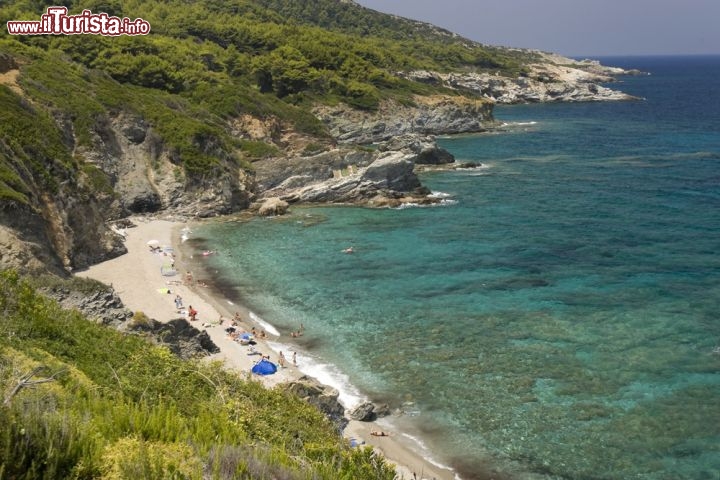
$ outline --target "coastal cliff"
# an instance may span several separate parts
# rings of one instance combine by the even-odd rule
[[[382,142],[403,134],[442,135],[481,132],[493,127],[494,123],[492,112],[494,103],[485,99],[455,95],[443,95],[421,96],[416,95],[409,102],[403,103],[391,100],[382,102],[377,110],[371,112],[353,109],[346,105],[327,106],[321,105],[314,108],[313,113],[327,126],[330,133],[339,143],[354,144],[368,144]]]
[[[477,44],[430,25],[382,14],[350,2],[316,1],[311,14],[299,2],[268,0],[225,11],[202,1],[192,5],[173,3],[175,10],[160,19],[152,1],[132,12],[153,23],[153,36],[109,40],[92,36],[14,37],[0,41],[0,265],[63,275],[124,253],[121,219],[134,214],[160,214],[202,218],[228,214],[253,207],[270,197],[286,202],[347,202],[384,207],[406,201],[432,201],[414,173],[414,165],[452,162],[452,155],[436,147],[433,135],[482,132],[494,128],[493,107],[499,103],[621,100],[631,98],[603,86],[624,71],[531,50],[507,49]],[[355,27],[360,20],[372,26],[360,32]],[[283,18],[297,22],[290,28]]]
[[[620,68],[603,66],[596,61],[585,60],[581,61],[543,52],[534,52],[538,59],[526,65],[526,71],[517,76],[503,76],[496,73],[478,72],[453,72],[445,73],[422,70],[403,73],[404,77],[410,80],[437,86],[442,86],[463,92],[475,93],[496,104],[608,101],[635,100],[635,97],[602,85],[615,82],[618,75],[636,75],[640,73],[636,71],[626,71]]]
[[[436,145],[434,135],[481,132],[495,127],[491,111],[496,103],[622,99],[596,84],[607,80],[594,64],[581,75],[570,60],[476,44],[433,26],[381,14],[347,1],[260,0],[243,2],[149,0],[124,11],[122,3],[75,2],[74,8],[106,8],[111,15],[141,17],[153,25],[152,36],[107,38],[85,35],[0,38],[0,269],[11,268],[33,277],[70,279],[47,283],[36,292],[13,271],[0,271],[0,301],[6,312],[3,358],[7,405],[23,383],[11,384],[53,366],[60,378],[57,403],[38,398],[1,411],[4,424],[17,426],[5,438],[4,452],[27,448],[8,462],[10,475],[22,475],[34,467],[45,477],[98,476],[101,471],[129,464],[177,471],[176,458],[182,459],[187,479],[228,468],[227,479],[237,475],[328,478],[398,478],[371,450],[350,449],[338,438],[336,429],[292,396],[240,383],[237,376],[196,363],[189,369],[177,359],[215,351],[223,338],[213,340],[183,319],[152,320],[134,304],[134,314],[120,302],[111,285],[90,291],[72,284],[78,271],[116,257],[124,260],[131,214],[183,219],[215,217],[253,208],[264,214],[281,214],[293,203],[343,202],[379,207],[436,201],[416,176],[416,165],[452,164],[454,157]],[[152,295],[159,271],[135,256],[126,271],[113,270],[104,282],[122,280]],[[318,402],[340,426],[344,422],[333,391],[322,391]],[[157,430],[146,443],[148,429],[129,436],[125,419]],[[98,444],[98,426],[109,421],[117,431]],[[19,7],[0,6],[2,20],[18,19]],[[161,304],[153,318],[171,311],[161,300],[145,295],[143,302]],[[92,329],[94,321],[134,333],[123,337],[112,329]],[[152,281],[138,282],[138,268],[152,268]],[[28,405],[47,406],[58,419],[35,413]],[[153,349],[134,337],[146,335],[166,348]],[[367,406],[355,414],[363,420],[380,414]],[[178,425],[177,446],[166,442],[172,425]],[[134,248],[147,256],[146,233]],[[298,385],[293,394],[319,390],[315,386]],[[61,310],[54,300],[89,317]],[[67,426],[79,448],[68,446]],[[88,422],[92,411],[102,420]]]

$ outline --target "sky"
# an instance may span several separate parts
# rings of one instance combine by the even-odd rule
[[[355,0],[361,5],[383,12],[432,23],[470,39],[489,45],[537,49],[574,57],[590,57],[620,55],[649,55],[720,54],[720,0],[447,0]]]

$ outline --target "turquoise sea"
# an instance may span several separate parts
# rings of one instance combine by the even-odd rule
[[[502,472],[493,478],[530,479],[720,479],[720,80],[720,57],[636,57],[601,59],[604,64],[640,69],[651,75],[624,77],[614,87],[644,99],[630,102],[535,105],[496,108],[495,117],[505,126],[491,133],[440,139],[459,161],[482,162],[480,169],[422,174],[423,183],[446,197],[442,206],[378,210],[349,207],[293,208],[290,217],[209,223],[193,231],[194,247],[219,251],[203,260],[230,297],[249,306],[263,320],[284,333],[277,348],[298,349],[301,368],[340,388],[348,404],[368,398],[404,413],[385,420],[383,426],[403,433],[437,463],[452,467],[461,479],[486,479],[489,471]],[[306,334],[296,341],[286,334],[303,323]],[[355,254],[341,253],[352,244]]]

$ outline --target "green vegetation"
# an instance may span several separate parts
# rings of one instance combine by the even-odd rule
[[[1,86],[0,100],[2,113],[0,135],[0,198],[13,203],[30,203],[30,183],[54,191],[59,169],[67,180],[81,170],[89,177],[87,184],[107,193],[109,178],[103,178],[91,169],[81,168],[82,156],[71,159],[74,146],[66,138],[70,126],[74,143],[92,149],[100,127],[117,113],[128,113],[146,122],[169,150],[171,160],[183,171],[181,177],[190,188],[230,173],[237,168],[252,169],[252,160],[279,154],[281,145],[239,139],[229,124],[240,115],[280,120],[285,127],[327,142],[328,134],[323,124],[309,112],[312,104],[344,102],[358,109],[375,110],[383,99],[392,98],[411,105],[415,94],[458,93],[398,78],[397,72],[419,69],[439,70],[486,70],[508,75],[523,74],[523,64],[533,58],[529,53],[483,46],[426,24],[382,14],[351,3],[334,0],[306,1],[282,0],[164,0],[74,0],[67,3],[71,15],[85,10],[148,20],[152,28],[150,35],[110,37],[83,35],[8,36],[0,39],[0,53],[10,54],[21,67],[20,83],[25,99]],[[34,0],[21,0],[0,6],[0,25],[9,20],[38,20],[47,6]]]
[[[0,86],[0,139],[4,140],[0,145],[0,199],[13,201],[25,204],[29,203],[30,187],[27,180],[31,177],[35,178],[41,189],[52,192],[57,191],[59,182],[72,178],[73,160],[63,145],[59,133],[52,120],[46,112],[38,110],[15,94],[8,87]]]
[[[232,478],[263,479],[392,479],[395,472],[369,449],[351,449],[317,410],[295,397],[264,388],[259,382],[244,379],[215,365],[180,360],[161,347],[152,346],[140,337],[125,335],[89,322],[75,312],[64,311],[13,272],[0,272],[0,393],[0,478],[31,479],[41,478],[170,479]],[[84,289],[102,288],[94,283],[76,285]],[[40,282],[47,285],[56,283],[45,278]]]

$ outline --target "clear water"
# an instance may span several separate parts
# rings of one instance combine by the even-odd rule
[[[604,59],[604,63],[643,69],[653,75],[624,78],[618,88],[646,99],[636,102],[497,107],[496,118],[508,124],[501,132],[440,140],[458,159],[484,162],[485,169],[425,174],[422,182],[451,199],[440,207],[379,210],[345,207],[297,208],[286,218],[208,224],[194,233],[220,254],[204,259],[253,311],[285,333],[304,324],[307,332],[300,340],[305,367],[340,384],[349,403],[366,396],[405,411],[404,427],[421,441],[436,461],[453,466],[462,478],[474,479],[493,467],[513,478],[622,479],[720,479],[720,162],[720,57],[638,58]],[[350,244],[356,249],[352,256],[341,252]]]

